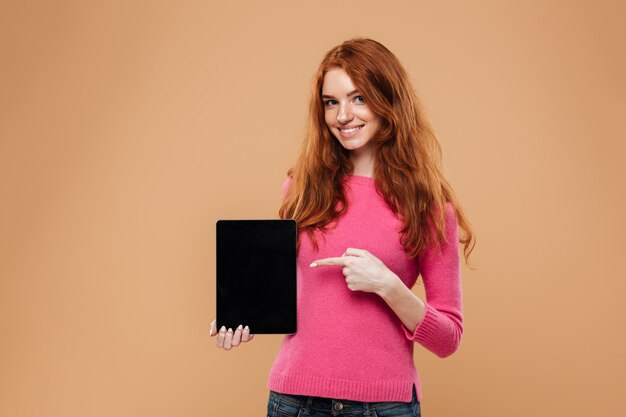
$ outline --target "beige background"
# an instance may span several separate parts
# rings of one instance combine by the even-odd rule
[[[459,2],[392,1],[302,2],[113,1],[1,2],[0,17],[0,416],[264,416],[267,399],[266,377],[283,336],[262,336],[230,352],[217,349],[207,330],[215,310],[215,221],[219,218],[277,218],[282,181],[300,146],[311,77],[325,51],[347,38],[366,35],[380,41],[397,54],[411,76],[443,146],[445,174],[454,187],[477,233],[477,246],[471,259],[476,271],[463,267],[465,331],[459,351],[443,361],[416,344],[415,361],[424,383],[423,416],[620,415],[624,410],[626,292],[624,167],[626,102],[624,5],[619,1],[473,1]]]

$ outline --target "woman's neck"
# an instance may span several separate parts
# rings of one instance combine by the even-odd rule
[[[357,175],[369,177],[374,177],[374,160],[373,155],[369,149],[360,149],[358,150],[354,150],[350,152],[350,157],[353,167],[352,175]]]

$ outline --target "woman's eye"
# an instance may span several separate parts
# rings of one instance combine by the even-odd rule
[[[336,102],[337,101],[333,99],[330,99],[323,101],[323,103],[325,106],[334,105]],[[364,100],[363,96],[357,96],[353,99],[356,100],[361,100],[361,102],[364,102]]]

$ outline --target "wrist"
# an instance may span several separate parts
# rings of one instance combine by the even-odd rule
[[[389,269],[381,287],[377,292],[378,295],[386,301],[389,301],[397,291],[399,285],[403,285],[403,284],[399,277]]]

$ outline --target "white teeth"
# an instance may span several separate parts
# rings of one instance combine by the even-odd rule
[[[343,132],[346,133],[350,133],[355,131],[361,128],[363,126],[361,126],[357,127],[348,129],[339,129]]]

